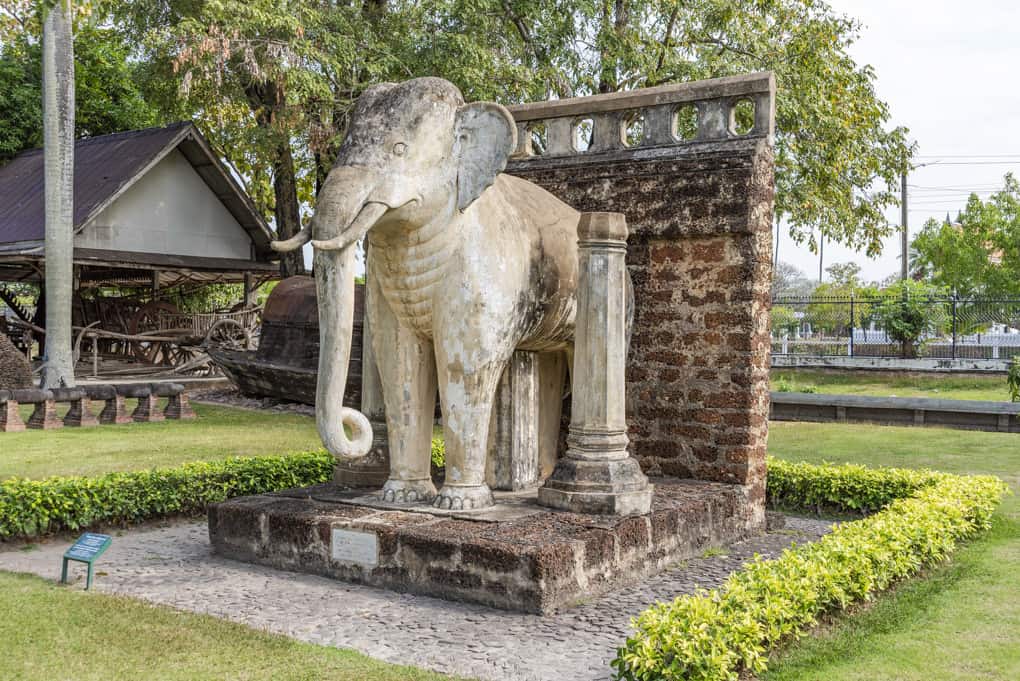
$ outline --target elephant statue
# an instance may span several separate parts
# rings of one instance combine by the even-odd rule
[[[347,136],[319,194],[313,218],[296,237],[272,244],[277,251],[290,251],[312,242],[319,311],[320,353],[316,403],[317,428],[327,449],[338,457],[361,457],[371,449],[372,431],[366,416],[342,405],[351,342],[355,243],[366,238],[369,281],[367,313],[382,383],[390,450],[390,473],[381,493],[384,501],[429,502],[442,509],[476,509],[492,505],[493,497],[485,478],[488,434],[497,384],[514,350],[562,354],[568,363],[574,335],[578,273],[577,225],[580,213],[535,184],[501,173],[516,144],[516,124],[506,108],[491,102],[466,103],[456,85],[438,78],[419,78],[397,84],[385,83],[368,88],[355,103]],[[446,480],[438,494],[430,477],[430,444],[438,383],[446,447]]]

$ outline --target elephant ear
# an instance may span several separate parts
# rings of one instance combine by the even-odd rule
[[[516,146],[517,140],[516,126],[513,117],[505,107],[492,102],[477,102],[461,106],[457,111],[454,148],[454,155],[457,166],[457,208],[462,211],[477,199],[486,188],[493,184],[497,175],[505,168],[507,160]]]

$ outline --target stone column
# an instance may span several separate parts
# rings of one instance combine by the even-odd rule
[[[545,506],[581,513],[622,515],[643,514],[650,512],[652,488],[637,461],[627,453],[628,436],[625,413],[626,313],[627,272],[625,263],[627,230],[625,217],[618,213],[582,213],[578,227],[579,263],[571,419],[566,455],[559,460],[551,476],[539,490],[538,501]]]
[[[539,362],[536,353],[524,351],[515,351],[497,386],[490,426],[486,479],[491,489],[517,491],[536,487],[539,481]]]
[[[366,456],[355,459],[337,460],[334,467],[334,483],[341,486],[355,488],[381,488],[389,476],[389,455],[388,434],[380,375],[372,347],[371,332],[368,310],[372,302],[369,281],[372,274],[366,269],[364,293],[362,330],[361,398],[360,411],[369,419],[373,434],[372,448]],[[366,267],[369,260],[367,254],[368,245],[366,240]]]

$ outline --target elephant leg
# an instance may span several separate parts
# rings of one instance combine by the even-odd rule
[[[493,504],[492,492],[485,481],[488,435],[497,384],[506,366],[509,357],[498,358],[475,367],[464,367],[459,360],[451,362],[438,351],[439,383],[443,413],[446,460],[446,475],[445,482],[433,504],[438,508],[455,510],[484,508]]]
[[[433,345],[397,322],[382,297],[372,294],[378,304],[371,319],[373,348],[376,354],[385,405],[390,452],[390,475],[382,490],[382,500],[397,502],[429,502],[436,496],[436,490],[431,478],[431,443],[437,386]]]

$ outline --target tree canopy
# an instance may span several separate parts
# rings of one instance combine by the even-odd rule
[[[75,133],[78,138],[156,125],[161,119],[158,108],[145,98],[139,85],[141,65],[132,59],[134,47],[125,36],[112,28],[96,26],[87,15],[78,19],[75,28]],[[42,146],[42,65],[41,28],[35,8],[28,3],[13,2],[5,5],[0,17],[0,160],[8,158],[25,149]]]
[[[126,41],[133,49],[123,81],[138,88],[163,119],[195,117],[247,185],[258,206],[275,217],[278,231],[296,230],[304,206],[309,206],[344,134],[353,101],[368,85],[431,74],[454,81],[469,99],[492,99],[508,103],[608,92],[764,70],[774,70],[777,80],[776,211],[797,241],[813,245],[819,236],[876,254],[892,229],[883,211],[898,202],[895,187],[913,152],[904,129],[891,127],[888,107],[876,95],[874,69],[855,63],[847,51],[859,34],[861,25],[818,0],[366,0],[356,3],[304,0],[104,0],[94,11],[110,32],[95,38]],[[0,129],[11,114],[0,111]]]
[[[1020,296],[1020,184],[1012,174],[1006,174],[1002,189],[994,193],[985,201],[973,193],[955,222],[929,220],[914,240],[912,245],[917,254],[917,267],[936,284],[955,291],[962,296],[981,295],[1011,297]]]

